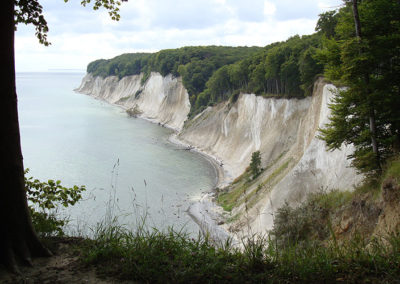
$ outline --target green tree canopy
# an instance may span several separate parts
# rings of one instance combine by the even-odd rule
[[[382,163],[389,157],[399,152],[400,142],[400,2],[391,0],[364,0],[359,2],[347,1],[345,6],[339,11],[337,24],[334,38],[324,40],[324,46],[317,56],[325,63],[325,75],[330,79],[339,84],[348,87],[339,91],[331,106],[332,112],[331,122],[321,131],[321,136],[326,142],[330,149],[337,149],[344,143],[354,145],[356,149],[354,154],[350,156],[353,160],[353,164],[361,171],[371,173],[379,171]]]

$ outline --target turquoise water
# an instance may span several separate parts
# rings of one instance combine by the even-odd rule
[[[183,225],[188,232],[198,232],[198,228],[185,211],[191,201],[214,186],[216,178],[215,172],[211,164],[198,154],[183,150],[167,141],[172,131],[141,119],[129,117],[122,109],[73,91],[80,83],[84,73],[17,73],[17,91],[19,99],[19,111],[22,147],[25,168],[30,168],[30,175],[42,180],[59,179],[65,186],[86,185],[87,189],[83,201],[73,207],[57,212],[61,216],[70,216],[69,232],[89,234],[99,223],[112,216],[118,216],[121,223],[131,228],[135,227],[138,221],[145,217],[148,226],[164,229],[170,225],[179,230]]]

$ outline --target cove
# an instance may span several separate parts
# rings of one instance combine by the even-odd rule
[[[216,173],[210,162],[198,154],[187,151],[167,141],[172,131],[144,120],[130,117],[120,108],[73,91],[79,84],[85,73],[57,72],[45,73],[17,73],[17,87],[22,147],[25,168],[30,168],[29,175],[41,180],[60,179],[65,186],[86,185],[87,189],[81,202],[73,207],[60,210],[57,215],[70,217],[68,232],[74,234],[90,234],[98,223],[115,216],[119,216],[119,222],[129,228],[133,228],[145,218],[147,226],[162,230],[172,226],[178,231],[182,228],[191,233],[197,233],[199,229],[185,211],[191,202],[199,197],[202,192],[209,191],[216,184]]]

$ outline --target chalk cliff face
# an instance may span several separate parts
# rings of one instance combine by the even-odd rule
[[[187,124],[179,135],[180,139],[191,145],[195,145],[202,151],[214,156],[223,163],[223,167],[231,175],[227,178],[231,181],[242,173],[250,163],[252,152],[260,150],[261,154],[263,167],[267,168],[241,198],[245,200],[240,207],[234,209],[232,214],[243,213],[246,205],[246,214],[242,214],[236,223],[239,228],[244,228],[243,224],[250,223],[251,233],[264,232],[272,228],[274,212],[286,202],[294,207],[304,201],[307,194],[322,189],[352,189],[354,184],[361,182],[362,176],[356,174],[346,156],[354,151],[352,146],[343,146],[340,150],[326,151],[325,143],[317,138],[319,127],[323,127],[329,120],[329,111],[328,104],[335,92],[335,87],[319,79],[315,84],[313,96],[303,99],[279,99],[258,97],[248,94],[241,95],[236,103],[231,104],[227,102],[206,110]]]
[[[78,91],[136,111],[142,117],[164,124],[177,130],[179,140],[215,158],[225,172],[224,186],[243,173],[250,162],[252,153],[259,150],[262,157],[262,166],[266,169],[246,191],[245,202],[233,210],[232,214],[243,213],[246,206],[246,214],[242,214],[232,226],[244,228],[243,223],[250,224],[251,233],[264,232],[272,228],[273,222],[273,213],[286,202],[295,207],[303,201],[308,193],[322,189],[350,189],[362,179],[350,165],[347,155],[353,151],[352,145],[344,146],[339,150],[328,152],[323,141],[316,138],[319,127],[323,127],[329,120],[329,111],[328,104],[334,94],[336,88],[320,79],[315,83],[313,96],[302,99],[279,99],[258,97],[252,94],[241,94],[236,102],[225,102],[208,108],[191,120],[185,122],[190,109],[188,94],[179,78],[165,77],[153,72],[147,82],[141,87],[142,75],[126,77],[120,80],[116,77],[94,78],[89,74],[84,78]],[[249,209],[247,203],[252,203]]]
[[[182,140],[190,144],[198,146],[201,150],[215,157],[222,162],[229,176],[230,181],[243,173],[250,162],[252,152],[260,150],[264,161],[274,160],[282,153],[290,148],[297,138],[301,119],[307,111],[311,102],[311,97],[303,100],[267,99],[253,95],[241,95],[235,104],[231,105],[227,102],[208,109],[188,123],[179,136]]]
[[[181,78],[174,78],[170,75],[163,77],[158,73],[152,73],[143,86],[141,84],[142,75],[127,76],[119,80],[114,76],[104,78],[98,77],[93,77],[90,73],[84,77],[80,86],[76,91],[101,99],[113,104],[117,104],[129,110],[133,113],[139,116],[164,125],[178,131],[182,128],[185,121],[190,110],[190,104],[187,92],[182,83]]]

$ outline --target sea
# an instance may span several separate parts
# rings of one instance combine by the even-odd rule
[[[169,142],[168,138],[173,131],[139,118],[132,118],[121,108],[79,93],[74,92],[85,74],[81,72],[34,72],[26,73],[18,72],[16,76],[20,128],[24,167],[29,169],[28,175],[43,181],[51,180],[60,180],[62,185],[68,187],[85,185],[86,189],[80,202],[71,207],[65,208],[61,206],[53,212],[56,216],[70,220],[65,229],[69,235],[92,236],[102,228],[108,225],[116,224],[133,231],[139,228],[182,231],[192,234],[199,234],[199,228],[186,212],[191,203],[199,199],[203,193],[211,190],[216,185],[216,173],[211,163],[200,154],[191,152]]]

